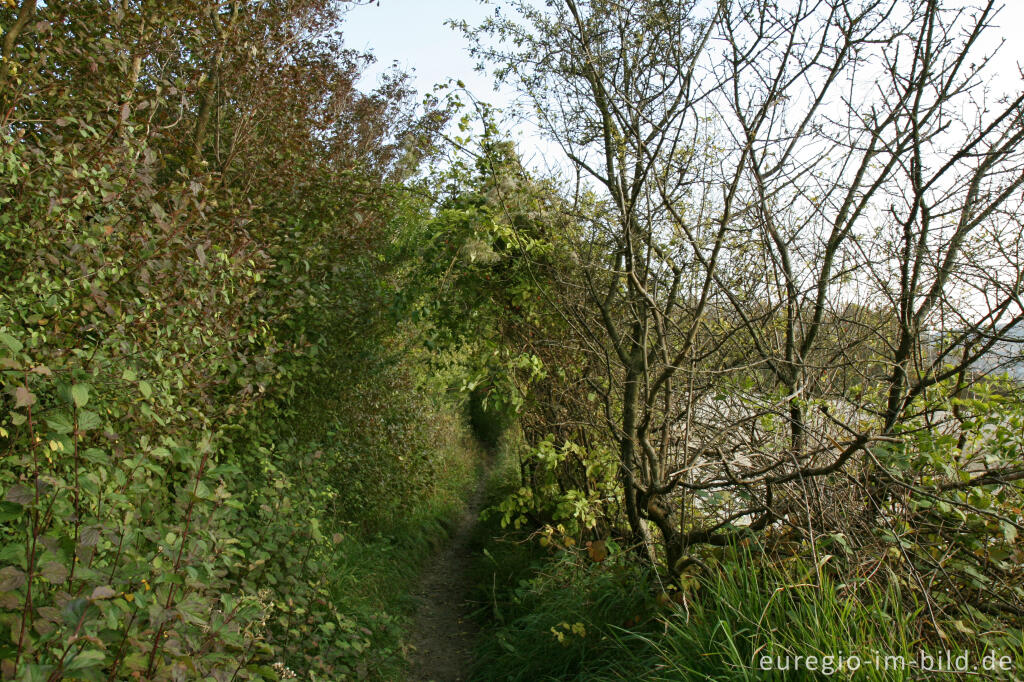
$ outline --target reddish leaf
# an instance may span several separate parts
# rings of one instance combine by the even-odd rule
[[[58,562],[49,562],[41,569],[41,576],[51,583],[56,584],[64,582],[67,578],[69,574],[68,569],[62,564]]]
[[[21,505],[25,505],[33,500],[33,495],[31,489],[26,486],[20,484],[11,487],[6,493],[4,497],[5,501]]]
[[[16,390],[15,395],[16,403],[16,407],[22,407],[34,405],[37,398],[24,386],[19,386]]]
[[[596,562],[602,562],[608,557],[608,551],[604,540],[599,540],[594,542],[588,543],[588,553],[591,559]]]
[[[110,586],[97,586],[92,592],[90,596],[90,600],[100,600],[109,599],[118,595]]]
[[[15,590],[24,585],[26,581],[26,577],[24,572],[17,568],[12,566],[8,566],[0,570],[0,592],[7,592]]]

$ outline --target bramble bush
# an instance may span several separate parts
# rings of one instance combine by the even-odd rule
[[[343,48],[338,31],[344,3],[322,0],[251,4],[214,2],[128,3],[29,0],[0,6],[5,45],[0,71],[0,613],[0,663],[3,679],[277,679],[294,673],[325,680],[373,672],[371,641],[395,637],[391,601],[344,588],[345,553],[379,531],[403,515],[431,520],[453,505],[472,467],[453,404],[423,374],[416,354],[394,357],[389,351],[415,333],[398,326],[401,266],[387,259],[394,229],[417,222],[424,202],[410,200],[402,185],[430,148],[446,113],[432,109],[415,113],[404,77],[391,73],[369,94],[355,87],[366,58]],[[381,559],[392,568],[404,557]]]

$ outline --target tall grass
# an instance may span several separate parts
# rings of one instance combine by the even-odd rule
[[[529,681],[540,680],[588,680],[610,668],[623,653],[617,649],[629,642],[615,643],[608,635],[649,610],[650,592],[645,573],[621,560],[597,567],[584,565],[575,555],[567,555],[551,560],[535,559],[530,577],[518,576],[514,583],[502,583],[495,573],[487,590],[491,601],[484,607],[492,625],[478,649],[472,679]],[[495,566],[501,566],[507,552],[494,553],[489,550]]]
[[[480,527],[479,612],[484,628],[472,679],[484,681],[568,680],[791,681],[830,679],[884,682],[960,679],[1024,681],[1024,634],[1019,628],[1007,630],[987,625],[976,610],[963,609],[963,620],[941,623],[943,634],[937,637],[924,604],[915,602],[913,589],[900,587],[896,574],[885,580],[843,579],[844,572],[834,559],[819,567],[804,558],[771,556],[753,548],[727,549],[686,595],[685,605],[659,606],[660,581],[621,551],[596,564],[583,550],[549,551],[523,533],[502,530],[492,518]],[[968,674],[921,670],[921,652],[932,658],[932,665],[949,671],[946,650],[955,657],[967,653]],[[506,468],[491,482],[490,495],[495,500],[517,480],[505,457]],[[983,670],[985,654],[1012,658],[1010,671]]]
[[[629,677],[653,680],[810,680],[826,678],[869,680],[916,680],[918,671],[897,661],[914,661],[923,644],[915,637],[921,608],[906,608],[904,598],[892,587],[884,589],[866,585],[855,591],[851,586],[839,585],[825,572],[818,583],[814,568],[795,558],[784,568],[766,562],[762,556],[743,551],[720,564],[719,570],[706,577],[686,607],[660,617],[661,631],[646,633],[617,632],[616,640],[623,651],[631,654],[606,679]],[[637,648],[637,639],[646,646]]]
[[[500,528],[500,515],[485,515],[476,532],[477,564],[474,568],[477,585],[478,618],[483,626],[483,635],[477,649],[471,679],[485,681],[588,680],[608,669],[621,654],[608,634],[649,611],[652,593],[646,572],[626,561],[620,551],[598,565],[574,552],[551,553],[526,534]],[[494,505],[519,484],[511,433],[503,443],[487,487],[487,499]]]
[[[438,443],[439,455],[447,465],[439,470],[432,492],[416,502],[408,515],[373,533],[355,532],[341,536],[336,543],[334,569],[329,577],[332,599],[350,618],[348,632],[338,633],[345,646],[351,647],[350,677],[354,679],[390,681],[405,679],[408,665],[405,644],[411,619],[417,605],[411,594],[424,564],[447,540],[461,511],[481,472],[484,456],[476,441],[467,434],[461,438],[454,432],[449,442]]]
[[[703,680],[727,682],[830,679],[884,681],[964,679],[965,675],[936,671],[958,666],[956,656],[967,653],[968,679],[1021,680],[1024,660],[1024,637],[1019,630],[986,633],[985,638],[960,632],[943,640],[923,641],[920,636],[925,607],[908,607],[908,597],[893,587],[838,585],[833,577],[825,573],[818,584],[813,566],[794,558],[781,567],[768,563],[763,556],[744,552],[723,561],[689,598],[686,607],[659,608],[649,596],[653,581],[625,564],[590,566],[582,553],[567,553],[533,563],[533,574],[505,592],[505,601],[495,604],[501,613],[480,649],[475,680]],[[986,654],[1010,657],[1014,662],[1009,671],[986,670],[981,666]],[[933,671],[921,670],[921,652],[932,659]],[[640,613],[646,618],[632,629],[622,625]],[[571,627],[563,639],[554,634],[561,622]],[[586,633],[572,634],[571,624],[582,623]],[[953,663],[946,663],[946,650],[953,653]]]

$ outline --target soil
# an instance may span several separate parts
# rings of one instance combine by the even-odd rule
[[[472,535],[484,498],[482,484],[467,505],[467,509],[458,520],[449,545],[436,556],[424,572],[415,595],[421,602],[411,634],[412,654],[409,680],[416,682],[460,682],[468,679],[477,629],[470,616],[473,607],[469,600],[473,584],[469,569],[473,556],[470,545]]]

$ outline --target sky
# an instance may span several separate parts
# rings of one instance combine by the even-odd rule
[[[494,12],[494,5],[485,5],[478,0],[380,0],[374,3],[352,7],[346,19],[345,30],[347,44],[351,47],[374,53],[379,60],[370,78],[396,60],[402,68],[413,70],[419,90],[424,93],[435,84],[451,78],[462,79],[477,96],[499,103],[508,101],[508,97],[493,93],[489,77],[474,72],[475,61],[467,54],[466,42],[460,33],[444,25],[446,20],[454,18],[475,25]],[[998,28],[992,35],[1000,34],[1007,39],[1000,61],[1008,67],[1003,72],[1012,76],[1014,62],[1024,60],[1024,52],[1019,35],[1024,23],[1024,0],[1004,0],[1005,6],[999,15]],[[957,6],[957,0],[948,0],[948,6]]]
[[[461,80],[473,98],[507,110],[516,97],[509,87],[496,92],[491,76],[475,71],[476,61],[468,53],[468,43],[460,32],[445,25],[448,19],[464,20],[471,26],[478,25],[494,12],[494,4],[486,5],[478,0],[381,0],[350,9],[343,27],[346,46],[373,54],[378,60],[367,72],[362,83],[364,89],[373,86],[378,76],[394,64],[413,76],[415,86],[421,95],[431,91],[435,84]],[[512,133],[527,168],[550,169],[561,162],[561,154],[555,145],[542,139],[534,127],[520,122],[504,121],[504,129]]]
[[[380,0],[370,4],[354,6],[349,11],[344,28],[346,44],[352,48],[373,53],[379,61],[365,75],[363,86],[370,90],[379,74],[394,63],[413,75],[415,85],[421,94],[450,79],[462,80],[476,98],[500,107],[509,105],[514,97],[509,91],[495,92],[490,76],[475,72],[475,60],[468,55],[466,39],[459,32],[446,26],[444,21],[454,18],[476,26],[494,11],[494,3],[484,4],[478,0]],[[989,42],[982,46],[986,50],[996,45],[1001,37],[1007,40],[998,57],[996,71],[1004,81],[993,84],[997,90],[1012,91],[1020,88],[1020,75],[1016,65],[1024,60],[1024,51],[1020,34],[1024,26],[1024,0],[1005,0],[1005,6],[998,16],[996,29],[987,35]],[[557,150],[542,142],[534,132],[521,128],[516,131],[521,153],[535,162],[527,165],[549,165],[542,160]],[[970,3],[948,0],[947,5],[951,7]]]
[[[468,54],[466,41],[459,32],[444,25],[447,19],[463,20],[475,26],[495,10],[475,0],[380,0],[372,4],[353,7],[348,13],[344,28],[346,46],[373,53],[379,61],[367,75],[370,81],[394,62],[401,68],[413,73],[418,90],[422,93],[429,91],[434,85],[451,79],[462,80],[476,97],[495,104],[508,103],[508,97],[494,93],[490,77],[474,72],[475,62]]]

